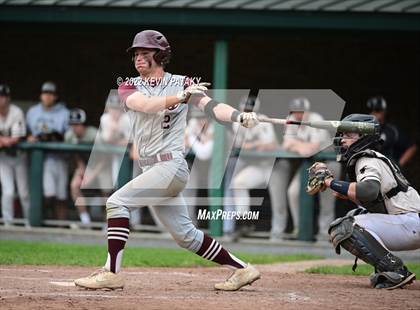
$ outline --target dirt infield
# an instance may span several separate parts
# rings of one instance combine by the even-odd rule
[[[346,261],[332,261],[328,260],[258,266],[262,273],[262,279],[238,292],[218,292],[213,290],[213,284],[227,277],[230,272],[223,268],[125,268],[127,282],[124,290],[114,291],[88,291],[71,286],[73,279],[91,273],[93,268],[46,266],[0,266],[0,309],[201,309],[370,309],[420,309],[420,282],[416,282],[402,290],[388,291],[369,289],[367,277],[318,275],[300,273],[300,271],[311,266],[350,263]]]

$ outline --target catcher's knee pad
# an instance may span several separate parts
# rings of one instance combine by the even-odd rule
[[[404,266],[401,259],[391,253],[378,242],[369,232],[359,225],[354,223],[354,216],[345,216],[334,221],[330,224],[329,233],[337,254],[340,254],[340,246],[365,262],[375,267],[375,270],[382,272],[390,271],[395,272],[399,272],[403,270]]]

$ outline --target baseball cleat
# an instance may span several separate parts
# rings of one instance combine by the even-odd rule
[[[400,283],[393,283],[390,281],[385,281],[376,285],[375,288],[380,289],[392,290],[398,288],[402,288],[406,285],[410,284],[416,279],[416,275],[413,273],[409,272],[409,274],[402,278]]]
[[[122,289],[124,286],[124,279],[121,273],[113,273],[109,271],[104,268],[101,268],[93,273],[87,277],[76,279],[74,282],[76,286],[81,287],[88,289]]]
[[[224,282],[219,283],[215,284],[215,290],[234,291],[239,290],[241,287],[252,284],[256,280],[260,279],[261,276],[259,271],[249,263],[246,268],[238,269]]]

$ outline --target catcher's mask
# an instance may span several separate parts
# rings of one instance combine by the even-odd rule
[[[343,133],[339,131],[334,139],[334,144],[338,162],[346,162],[355,154],[367,149],[378,150],[383,142],[379,134],[379,130],[374,134],[359,134],[359,139],[349,146],[342,145]],[[379,124],[377,120],[373,115],[361,114],[351,114],[342,119],[342,121],[360,122],[371,123],[375,124],[377,128],[379,128]]]

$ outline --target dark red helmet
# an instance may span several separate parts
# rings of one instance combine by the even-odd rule
[[[154,54],[154,58],[157,63],[164,65],[169,63],[171,52],[170,46],[167,40],[163,34],[157,31],[153,30],[145,30],[136,34],[135,38],[134,38],[132,46],[127,49],[127,52],[132,52],[136,48],[145,48],[158,49],[158,52]]]

